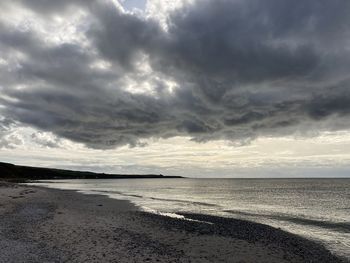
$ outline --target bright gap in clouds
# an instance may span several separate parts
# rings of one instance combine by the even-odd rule
[[[120,4],[122,5],[124,9],[131,12],[136,9],[137,11],[141,11],[144,12],[146,8],[147,0],[120,0]]]
[[[203,143],[196,143],[185,137],[177,137],[169,139],[153,140],[144,140],[145,146],[131,148],[126,146],[110,150],[98,150],[90,149],[81,144],[74,143],[68,140],[60,139],[52,134],[41,132],[28,128],[20,128],[2,137],[6,139],[6,147],[1,148],[0,157],[2,161],[25,165],[40,166],[114,173],[163,173],[169,175],[178,175],[201,178],[212,177],[230,177],[234,178],[247,177],[257,178],[270,177],[348,177],[350,169],[350,135],[348,131],[336,132],[328,132],[318,136],[310,138],[283,137],[275,138],[260,138],[247,145],[239,146],[227,141],[219,141]],[[5,143],[4,139],[1,143]]]

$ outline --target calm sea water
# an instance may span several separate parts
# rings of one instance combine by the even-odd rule
[[[130,179],[121,180],[64,180],[45,182],[45,186],[54,188],[78,190],[90,194],[100,194],[107,195],[112,198],[129,200],[144,210],[152,212],[175,214],[179,212],[188,212],[199,213],[246,219],[257,222],[263,223],[289,231],[323,243],[331,250],[337,254],[350,258],[350,179]]]

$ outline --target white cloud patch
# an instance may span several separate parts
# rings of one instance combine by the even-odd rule
[[[261,138],[244,147],[233,147],[226,141],[219,141],[200,144],[190,141],[186,138],[176,137],[171,139],[146,141],[147,146],[130,148],[126,146],[111,150],[96,150],[87,148],[82,145],[65,141],[60,141],[57,147],[51,147],[51,143],[57,143],[57,139],[50,134],[44,134],[27,130],[27,136],[35,137],[31,143],[20,144],[13,148],[3,148],[0,153],[1,160],[27,165],[33,165],[72,169],[90,170],[100,172],[123,173],[160,173],[172,175],[178,175],[202,177],[213,177],[217,176],[230,177],[268,177],[291,176],[299,177],[312,176],[318,177],[327,176],[345,176],[350,167],[350,137],[348,132],[325,133],[317,137],[298,139],[290,137],[280,138]],[[22,133],[21,138],[25,137]]]

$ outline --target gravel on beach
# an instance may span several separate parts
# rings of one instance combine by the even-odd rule
[[[16,184],[0,183],[0,263],[37,262],[350,262],[345,259],[337,258],[321,245],[314,242],[272,227],[247,221],[212,216],[193,214],[183,214],[188,220],[178,219],[140,211],[133,205],[127,201],[110,199],[104,196],[86,195],[72,191],[67,191],[25,186]]]

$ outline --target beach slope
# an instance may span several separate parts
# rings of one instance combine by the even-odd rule
[[[184,220],[141,212],[129,202],[110,199],[102,196],[85,195],[71,191],[67,191],[25,186],[16,184],[0,183],[0,262],[186,262],[346,262],[333,255],[320,245],[299,237],[271,227],[240,220],[228,219],[217,217],[192,214],[185,215],[189,220]]]

